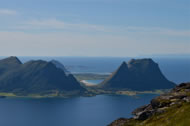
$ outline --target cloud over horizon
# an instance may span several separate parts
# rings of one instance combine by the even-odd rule
[[[181,30],[173,29],[158,27],[153,27],[127,26],[122,27],[118,26],[109,26],[93,24],[89,24],[71,23],[60,20],[55,19],[51,18],[53,19],[34,19],[27,21],[19,23],[20,24],[16,26],[11,28],[10,29],[18,31],[22,31],[23,30],[28,31],[32,31],[34,30],[43,32],[49,30],[57,30],[61,32],[64,30],[66,31],[69,30],[67,31],[73,30],[71,31],[88,32],[94,32],[117,33],[135,33],[153,34],[157,34],[171,36],[175,36],[190,37],[190,29],[188,30]]]
[[[175,54],[190,53],[190,12],[189,3],[184,1],[180,2],[176,0],[166,0],[161,2],[148,0],[136,1],[138,0],[116,1],[99,1],[101,0],[91,2],[86,0],[71,0],[73,1],[66,0],[53,2],[50,0],[42,1],[44,0],[35,0],[28,2],[24,0],[10,0],[9,2],[5,1],[2,1],[0,7],[0,55],[28,55],[32,56],[37,55],[42,55],[87,56],[134,56],[148,54]]]
[[[17,11],[9,9],[1,9],[0,7],[0,15],[16,15],[17,13]]]
[[[0,43],[2,46],[0,47],[1,55],[7,55],[30,56],[135,56],[147,54],[171,54],[182,53],[186,54],[190,53],[189,49],[190,43],[186,43],[182,40],[182,44],[176,40],[172,43],[165,41],[168,39],[162,38],[151,39],[140,35],[139,38],[136,38],[128,36],[117,36],[107,35],[105,36],[100,34],[98,35],[90,35],[71,33],[60,32],[50,33],[38,33],[32,34],[34,33],[14,32],[0,32]],[[163,50],[160,53],[160,47]],[[15,46],[9,46],[13,44]],[[7,53],[7,48],[9,50]]]

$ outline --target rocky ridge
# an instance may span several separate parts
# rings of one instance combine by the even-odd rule
[[[182,83],[174,88],[169,92],[159,96],[151,100],[150,104],[142,106],[134,110],[132,113],[134,115],[133,117],[129,119],[121,118],[115,121],[108,126],[137,126],[141,124],[142,125],[149,125],[150,121],[151,119],[156,117],[157,121],[159,118],[157,117],[164,115],[166,112],[169,113],[169,111],[173,111],[175,108],[176,110],[179,108],[184,106],[182,105],[187,105],[189,108],[190,104],[190,83]],[[177,116],[179,115],[174,115]],[[182,114],[184,114],[183,112]],[[149,123],[147,123],[148,121]],[[163,126],[165,126],[164,124]],[[160,116],[157,116],[158,115]]]

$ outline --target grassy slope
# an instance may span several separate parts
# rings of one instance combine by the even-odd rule
[[[11,97],[17,96],[13,93],[10,93],[0,92],[0,96],[4,96]]]
[[[137,121],[132,119],[131,118],[130,123],[129,123],[123,126],[190,126],[190,103],[183,103],[180,105],[175,105],[167,109],[167,111],[161,114],[159,114],[155,115],[148,119],[144,121]]]

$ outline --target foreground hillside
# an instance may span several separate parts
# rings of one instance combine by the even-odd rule
[[[115,121],[108,126],[189,126],[190,122],[190,83],[182,83],[168,93],[159,96],[152,100],[150,104],[138,108],[132,112],[134,116],[133,118],[127,119],[121,118]]]

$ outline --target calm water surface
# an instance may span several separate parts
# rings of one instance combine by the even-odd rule
[[[0,99],[0,126],[105,126],[114,120],[120,117],[131,117],[131,111],[140,106],[148,103],[152,98],[157,95],[145,95],[141,95],[137,97],[125,96],[120,95],[116,96],[110,95],[101,95],[93,97],[81,97],[62,99],[57,98],[47,99],[30,99],[16,98]]]
[[[130,117],[133,110],[141,105],[148,104],[152,98],[157,95],[152,95],[141,95],[137,97],[123,96],[100,95],[93,97],[80,97],[64,99],[26,99],[0,99],[0,126],[105,126],[114,120],[120,117]],[[73,73],[98,73],[105,74],[115,71],[122,62],[130,60],[132,58],[78,58],[66,57],[68,58],[60,57],[18,57],[24,62],[33,59],[41,59],[49,61],[50,60],[55,59],[59,61],[65,65],[67,69]],[[163,58],[154,58],[155,62],[159,63],[159,65],[164,75],[170,80],[174,82],[179,83],[189,81],[190,75],[190,58],[182,59],[184,58],[175,58],[171,59]],[[103,80],[86,80],[90,83],[96,84]]]
[[[91,84],[95,85],[99,84],[105,80],[85,80],[86,82]]]

